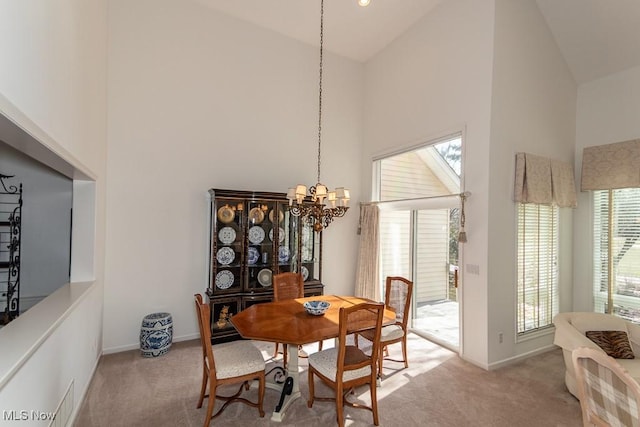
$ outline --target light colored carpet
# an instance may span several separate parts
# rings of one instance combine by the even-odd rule
[[[528,359],[524,362],[494,371],[486,371],[461,360],[456,354],[410,333],[409,346],[409,369],[402,369],[402,363],[385,361],[382,385],[378,390],[380,425],[385,426],[582,426],[579,403],[566,389],[563,381],[564,367],[560,350],[554,350]],[[75,423],[79,427],[154,426],[202,426],[206,408],[196,409],[201,379],[201,348],[197,340],[175,343],[168,353],[158,358],[142,358],[137,350],[103,356],[101,360]],[[333,402],[315,402],[313,408],[306,407],[307,389],[306,359],[301,359],[301,390],[303,397],[292,404],[283,423],[272,422],[268,417],[280,398],[275,391],[266,389],[264,402],[266,415],[260,419],[256,410],[239,403],[231,404],[221,416],[212,421],[211,426],[335,426],[335,408]],[[345,411],[347,427],[373,425],[371,412],[347,407]],[[257,342],[265,357],[269,360],[273,351],[273,344]],[[331,391],[316,380],[316,396],[331,396]],[[368,389],[357,389],[356,397],[365,402],[369,399]],[[390,346],[392,358],[400,355],[400,344]],[[246,395],[253,401],[258,393],[253,387]],[[333,344],[327,340],[325,348]]]

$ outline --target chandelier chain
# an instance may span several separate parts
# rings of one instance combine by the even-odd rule
[[[322,120],[322,87],[323,65],[323,26],[324,4],[324,0],[321,0],[321,9],[320,32],[320,54],[319,77],[319,100],[318,102],[319,106],[318,129],[318,150],[317,173],[317,182],[320,183],[321,157],[321,142]]]
[[[302,218],[304,223],[312,227],[315,232],[320,232],[325,228],[336,218],[344,216],[347,211],[350,198],[349,189],[340,187],[330,191],[321,181],[322,115],[323,69],[324,37],[324,0],[320,0],[320,32],[319,55],[318,110],[317,175],[316,184],[308,188],[304,185],[299,184],[294,187],[288,188],[287,195],[289,202],[289,211],[293,216]]]

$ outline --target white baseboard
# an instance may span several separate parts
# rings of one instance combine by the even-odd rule
[[[476,360],[472,358],[470,358],[463,354],[460,354],[460,358],[467,362],[472,364],[475,366],[485,370],[490,370],[489,366],[485,363]]]
[[[140,343],[136,342],[135,344],[129,344],[121,346],[111,347],[103,349],[102,353],[103,355],[117,353],[126,351],[135,350],[140,348]],[[198,332],[194,334],[190,334],[179,336],[174,336],[171,342],[177,342],[186,341],[194,339],[198,339],[200,336]]]
[[[489,364],[488,370],[493,370],[508,366],[534,356],[548,352],[558,348],[558,347],[551,343],[550,345],[533,350],[528,352],[495,362]]]

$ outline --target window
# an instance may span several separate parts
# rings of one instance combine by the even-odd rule
[[[558,208],[554,206],[543,205],[530,203],[526,204],[520,203],[516,206],[518,210],[517,293],[517,331],[519,335],[551,326],[554,315],[558,313],[558,268],[557,263],[559,234],[558,233]]]
[[[640,320],[640,188],[628,188],[626,189],[594,191],[594,295],[595,311],[614,314],[636,322]]]
[[[376,160],[374,164],[377,171],[377,192],[376,197],[381,201],[389,201],[451,195],[460,193],[460,183],[462,142],[461,135],[457,134],[440,140],[433,141],[419,148]]]

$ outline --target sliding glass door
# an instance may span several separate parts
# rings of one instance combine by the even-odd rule
[[[411,279],[414,283],[411,326],[414,331],[450,348],[458,349],[459,343],[459,313],[457,293],[458,279],[458,237],[461,147],[461,135],[454,135],[419,148],[377,160],[375,164],[376,170],[380,211],[380,276],[383,283],[387,276],[402,276]]]
[[[448,347],[457,348],[459,344],[459,329],[457,293],[458,266],[457,221],[452,223],[451,218],[456,216],[457,208],[447,209],[391,210],[382,208],[380,218],[381,243],[380,247],[381,277],[400,276],[411,278],[414,283],[411,325],[415,332],[422,334]]]
[[[458,263],[456,258],[457,254],[457,222],[453,233],[450,226],[451,209],[417,210],[417,240],[415,250],[417,263],[415,275],[417,285],[416,286],[413,323],[415,329],[448,346],[457,348],[459,344],[459,312],[457,298],[457,275]],[[454,233],[456,238],[451,238]]]

